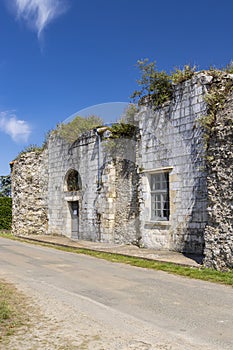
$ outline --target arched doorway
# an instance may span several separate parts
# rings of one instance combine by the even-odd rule
[[[80,237],[79,236],[79,223],[80,215],[79,217],[80,211],[80,202],[81,196],[80,192],[82,188],[81,178],[78,171],[74,169],[70,169],[67,173],[65,177],[65,185],[64,183],[65,198],[67,202],[69,214],[69,218],[68,218],[70,230],[71,232],[71,237],[76,238]]]

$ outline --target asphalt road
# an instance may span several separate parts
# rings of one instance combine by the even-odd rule
[[[97,336],[102,347],[95,346],[90,343],[85,349],[135,349],[150,350],[159,349],[174,350],[206,349],[233,350],[233,291],[231,287],[179,277],[162,272],[138,268],[122,264],[115,264],[91,257],[58,251],[51,248],[47,248],[0,238],[0,277],[12,282],[34,300],[42,309],[46,313],[58,321],[65,332],[73,339],[84,332]]]

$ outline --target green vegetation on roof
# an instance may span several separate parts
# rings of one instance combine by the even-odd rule
[[[85,118],[85,117],[78,116],[74,118],[71,122],[67,124],[63,124],[63,123],[59,125],[58,126],[54,132],[57,135],[69,143],[72,143],[77,140],[78,137],[82,134],[86,132],[102,125],[104,124],[103,119],[97,116],[93,115],[92,115]]]

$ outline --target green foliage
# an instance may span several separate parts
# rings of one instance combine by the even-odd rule
[[[0,176],[0,197],[9,197],[11,194],[11,179],[10,175],[6,175],[8,176]]]
[[[12,199],[8,197],[0,197],[0,229],[6,230],[10,230],[11,229],[12,217]]]
[[[177,68],[171,73],[171,78],[173,83],[178,84],[183,82],[192,78],[196,71],[196,66],[192,66],[188,64],[189,65],[184,65],[183,69]]]
[[[28,327],[30,325],[28,321],[28,314],[26,300],[24,296],[20,293],[16,289],[13,285],[9,284],[4,281],[0,280],[0,342],[2,345],[1,349],[4,348],[8,348],[4,340],[8,341],[5,337],[11,336],[15,332],[17,328],[24,325]],[[6,347],[3,347],[5,343]]]
[[[223,108],[229,94],[233,89],[233,83],[231,79],[223,80],[223,73],[217,69],[210,71],[215,80],[212,85],[211,88],[204,98],[206,102],[208,107],[208,111],[207,115],[203,116],[200,120],[201,125],[204,127],[204,131],[205,145],[208,149],[209,141],[215,128],[217,112]]]
[[[70,123],[66,124],[60,124],[55,131],[55,134],[59,135],[60,137],[70,143],[72,143],[77,140],[77,139],[81,134],[85,132],[93,129],[102,125],[103,125],[103,121],[100,117],[93,115],[90,116],[85,118],[80,116],[75,117]]]
[[[10,318],[11,314],[11,311],[8,303],[4,300],[0,300],[0,323],[1,323],[5,320]]]
[[[177,67],[170,75],[163,71],[158,71],[156,66],[156,62],[151,62],[147,59],[137,61],[137,66],[140,70],[141,78],[137,82],[140,88],[132,93],[131,98],[140,105],[146,104],[151,106],[158,107],[162,105],[167,101],[171,99],[173,91],[172,84],[178,84],[190,79],[194,75],[196,71],[196,66],[192,66],[188,64],[181,69]]]
[[[35,152],[40,153],[44,151],[44,150],[47,146],[49,138],[52,133],[52,130],[50,130],[45,133],[44,140],[41,146],[40,146],[36,144],[31,144],[27,146],[17,155],[16,160],[24,154],[31,152]]]
[[[231,60],[226,66],[223,70],[227,73],[232,74],[233,74],[233,60]]]
[[[22,152],[26,153],[31,152],[38,152],[42,151],[42,147],[39,146],[35,144],[32,144],[24,148],[24,150]]]
[[[47,147],[49,139],[49,138],[51,135],[53,131],[54,130],[49,130],[45,133],[43,142],[41,148],[43,150]]]
[[[136,128],[135,126],[131,124],[128,124],[121,122],[117,124],[113,124],[109,129],[110,130],[112,134],[110,138],[114,139],[119,138],[131,138],[136,135]]]
[[[223,74],[224,69],[220,69],[214,66],[210,66],[208,70],[208,73],[215,79],[221,79]]]
[[[158,71],[156,67],[156,61],[149,63],[148,59],[147,59],[137,61],[137,66],[139,69],[141,74],[141,78],[137,82],[141,90],[135,90],[131,96],[132,100],[139,103],[137,104],[145,104],[157,107],[161,106],[165,102],[169,100],[172,96],[172,85],[170,76],[164,71]]]
[[[43,151],[44,149],[44,148],[39,146],[35,144],[32,144],[27,146],[17,155],[16,159],[20,158],[22,155],[30,152],[37,152],[39,153]]]
[[[108,128],[111,133],[111,134],[107,139],[105,142],[103,142],[102,146],[105,152],[110,156],[114,158],[118,156],[119,156],[123,157],[126,152],[126,148],[128,148],[129,144],[129,142],[125,139],[135,140],[137,133],[138,129],[135,125],[131,124],[127,124],[123,122],[118,122],[120,123],[114,124]]]
[[[125,110],[123,115],[119,121],[119,123],[129,124],[137,126],[138,124],[138,122],[135,117],[139,110],[136,104],[130,103],[126,110]]]

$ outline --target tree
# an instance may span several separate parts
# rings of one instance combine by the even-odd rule
[[[12,199],[8,197],[0,197],[0,230],[9,230],[11,229],[12,217]]]
[[[10,197],[11,195],[11,179],[10,175],[5,175],[7,176],[0,176],[0,197]]]
[[[137,61],[137,66],[139,69],[141,74],[141,78],[137,82],[141,90],[135,90],[131,96],[133,100],[139,104],[148,104],[156,107],[160,106],[171,98],[172,94],[172,86],[171,77],[164,71],[158,71],[156,67],[156,62],[151,62],[147,59]]]

